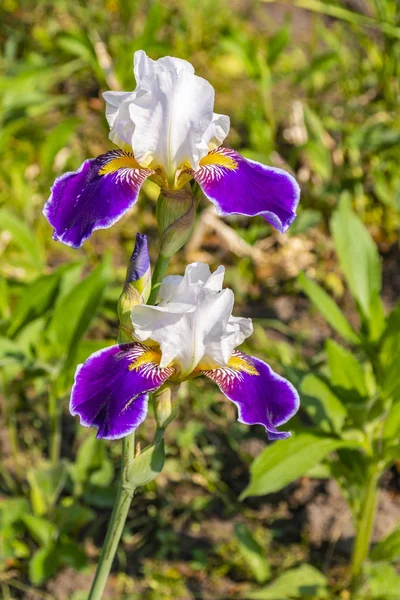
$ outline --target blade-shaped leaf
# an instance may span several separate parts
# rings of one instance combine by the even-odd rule
[[[291,569],[284,573],[271,584],[264,588],[250,593],[245,596],[250,600],[281,600],[303,598],[323,599],[328,597],[327,581],[324,575],[309,564],[304,564],[296,568]]]
[[[342,428],[347,415],[347,410],[340,400],[329,387],[324,380],[313,374],[309,374],[303,380],[301,384],[302,400],[301,404],[309,414],[316,426],[329,433],[339,434]]]
[[[367,395],[367,391],[364,373],[361,366],[352,353],[332,340],[327,340],[326,347],[329,372],[330,370],[332,384],[347,390],[355,390],[363,397]]]
[[[111,265],[110,256],[106,255],[104,259],[85,280],[78,283],[56,306],[48,331],[49,338],[59,347],[60,351],[66,354],[65,369],[73,364],[79,342],[91,323],[99,307],[103,292],[111,277]]]
[[[369,320],[371,316],[371,304],[375,295],[381,291],[381,271],[380,258],[376,247],[368,231],[360,220],[352,210],[350,200],[347,196],[343,196],[331,220],[331,229],[341,266],[352,294],[358,303],[364,316]]]
[[[332,328],[336,330],[345,340],[355,344],[359,342],[358,337],[344,316],[341,310],[328,294],[318,284],[306,277],[305,273],[300,273],[298,280],[303,290]]]
[[[253,574],[257,582],[261,584],[266,582],[270,576],[270,566],[264,554],[263,549],[260,545],[254,538],[248,528],[242,523],[237,523],[234,529],[240,552]]]
[[[338,448],[355,445],[354,444],[334,437],[329,437],[317,432],[305,432],[296,434],[289,439],[275,442],[267,447],[255,460],[251,466],[251,476],[250,483],[241,495],[241,499],[251,496],[263,495],[278,491],[308,471],[323,460],[329,453]]]
[[[13,213],[4,208],[0,208],[0,230],[8,231],[11,235],[14,243],[19,246],[24,253],[26,258],[31,266],[34,272],[41,271],[44,265],[42,248],[40,246],[37,239],[32,230],[29,226]]]

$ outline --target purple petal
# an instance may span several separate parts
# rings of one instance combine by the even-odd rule
[[[132,154],[119,150],[114,150],[101,155],[94,159],[86,160],[77,171],[65,173],[61,177],[57,178],[51,190],[51,194],[43,209],[43,213],[54,228],[53,239],[60,241],[75,248],[79,248],[95,229],[107,228],[117,221],[134,203],[137,199],[140,188],[143,182],[154,171],[147,169],[141,168]]]
[[[89,357],[84,364],[78,367],[75,376],[75,382],[72,390],[70,404],[70,411],[72,415],[79,415],[81,425],[88,427],[98,427],[97,437],[107,439],[117,439],[125,436],[138,427],[143,421],[147,413],[148,393],[158,389],[174,372],[173,368],[159,368],[160,354],[152,348],[139,343],[132,343],[113,346],[96,352]]]
[[[150,272],[150,260],[148,250],[148,244],[146,235],[142,235],[137,232],[135,246],[131,256],[127,272],[126,283],[133,283],[141,279],[146,274]]]
[[[212,379],[226,396],[238,406],[239,422],[250,425],[259,424],[264,426],[270,440],[284,439],[290,436],[290,432],[279,432],[276,427],[285,423],[296,413],[299,407],[299,396],[292,384],[274,372],[269,365],[258,359],[235,350],[226,368],[225,367],[204,371],[205,375]]]
[[[300,197],[300,189],[295,179],[284,170],[263,165],[257,162],[246,159],[236,152],[230,149],[220,147],[210,153],[200,161],[200,167],[193,175],[205,194],[216,206],[220,215],[239,214],[250,216],[261,215],[280,232],[284,233],[296,217],[296,210]]]

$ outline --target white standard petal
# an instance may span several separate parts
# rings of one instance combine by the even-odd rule
[[[193,263],[187,267],[184,277],[167,277],[160,288],[160,303],[156,306],[137,305],[133,308],[131,314],[135,337],[141,341],[152,340],[160,345],[162,356],[160,366],[164,367],[172,363],[179,366],[182,377],[188,376],[201,362],[201,368],[208,368],[226,365],[234,349],[244,341],[252,332],[251,320],[232,316],[234,298],[232,290],[222,288],[224,268],[220,267],[211,275],[208,266],[201,263]]]
[[[153,62],[143,51],[137,51],[134,58],[134,70],[137,86],[133,93],[107,92],[103,95],[107,103],[106,114],[110,127],[110,138],[116,143],[130,144],[136,159],[143,167],[163,167],[170,181],[174,181],[175,172],[184,165],[190,165],[193,169],[197,169],[200,161],[211,149],[221,144],[229,130],[229,117],[213,113],[214,99],[214,89],[206,80],[195,75],[193,67],[188,61],[171,57],[165,57]]]

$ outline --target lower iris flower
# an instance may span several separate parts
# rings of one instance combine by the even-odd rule
[[[105,92],[106,115],[110,128],[110,138],[119,148],[85,161],[77,171],[65,173],[54,182],[51,195],[43,211],[54,230],[53,238],[77,249],[97,229],[109,227],[123,216],[136,201],[143,182],[149,178],[162,188],[178,190],[194,179],[204,193],[216,206],[219,214],[261,215],[279,231],[284,233],[295,218],[300,191],[295,179],[283,170],[246,159],[237,152],[221,145],[228,134],[230,126],[229,116],[214,113],[214,90],[210,83],[194,74],[193,66],[187,61],[167,56],[154,62],[141,50],[135,53],[134,70],[137,86],[133,92]]]
[[[158,390],[165,384],[177,384],[198,376],[205,376],[215,382],[228,399],[236,404],[240,422],[251,425],[260,424],[264,426],[270,440],[287,438],[291,433],[278,431],[277,427],[287,422],[299,408],[299,397],[292,384],[272,370],[270,366],[261,360],[236,349],[253,331],[251,319],[232,316],[234,296],[230,289],[222,289],[224,268],[220,266],[212,275],[208,266],[200,262],[187,266],[184,276],[169,276],[164,279],[159,292],[159,303],[155,306],[139,304],[131,309],[131,318],[133,327],[132,342],[117,345],[95,352],[77,369],[69,408],[73,415],[79,415],[81,424],[88,427],[97,427],[99,438],[114,439],[124,437],[137,428],[146,418],[149,394]]]

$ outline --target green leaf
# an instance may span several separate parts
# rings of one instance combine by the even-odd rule
[[[303,290],[328,323],[334,329],[347,341],[355,344],[359,343],[359,338],[350,325],[344,316],[341,310],[328,294],[317,284],[308,278],[304,273],[300,273],[298,279],[299,283]]]
[[[57,305],[54,311],[52,319],[48,329],[49,338],[57,344],[61,352],[66,352],[64,370],[73,363],[79,342],[91,323],[99,307],[104,290],[111,278],[111,264],[110,255],[106,255],[103,260],[86,279],[76,285]]]
[[[301,404],[308,413],[315,424],[325,432],[339,434],[343,427],[347,414],[346,408],[324,380],[313,374],[309,374],[303,380],[301,384],[302,400]]]
[[[308,471],[323,460],[333,450],[347,446],[352,446],[355,442],[349,442],[333,437],[329,437],[317,432],[305,432],[296,434],[288,439],[275,442],[267,447],[255,460],[251,466],[251,474],[250,483],[241,495],[241,499],[251,496],[260,496],[278,491]]]
[[[48,132],[45,140],[41,147],[40,156],[40,163],[43,171],[51,172],[55,158],[58,152],[67,145],[70,139],[74,134],[77,128],[79,121],[76,117],[73,117],[64,119],[54,127],[54,129]]]
[[[261,584],[266,582],[270,576],[270,566],[263,553],[263,549],[254,538],[248,528],[242,523],[237,523],[234,529],[236,538],[238,543],[239,549],[245,561],[251,570],[257,582]]]
[[[44,265],[43,254],[42,249],[39,244],[37,237],[26,223],[10,211],[4,208],[0,208],[0,230],[8,231],[11,235],[14,243],[19,246],[24,253],[26,258],[31,266],[34,272],[41,271]]]
[[[51,544],[38,550],[29,562],[29,579],[33,585],[40,585],[46,581],[55,574],[59,566],[56,549],[55,545]]]
[[[65,566],[69,566],[76,570],[80,570],[87,566],[87,560],[84,551],[79,547],[77,543],[69,542],[66,541],[58,544],[56,549],[57,553],[57,559],[60,565]]]
[[[40,516],[46,514],[50,508],[54,505],[63,489],[67,479],[67,465],[63,462],[55,467],[44,466],[40,468],[32,469],[27,472],[27,479],[30,486],[31,502],[35,514]]]
[[[17,497],[4,500],[0,500],[0,529],[4,529],[12,526],[16,522],[22,519],[22,518],[29,510],[29,503],[25,498],[21,497]]]
[[[368,321],[371,317],[371,306],[374,297],[381,290],[381,269],[380,258],[376,247],[368,231],[352,210],[350,200],[347,196],[343,195],[338,207],[331,220],[331,229],[341,266],[352,294],[357,301],[363,314]]]
[[[382,388],[387,396],[398,394],[400,387],[400,370],[398,367],[398,357],[400,353],[400,301],[389,315],[386,326],[381,339],[380,355],[380,359],[383,369],[383,377]]]
[[[151,481],[161,472],[164,465],[165,455],[164,446],[164,442],[162,439],[158,444],[152,445],[143,451],[139,456],[135,458],[131,465],[128,475],[128,482],[136,488],[145,485]]]
[[[9,336],[13,336],[25,323],[30,322],[41,316],[53,306],[59,288],[61,272],[59,270],[52,274],[43,276],[34,281],[23,289],[19,300],[14,310],[10,326],[7,333]]]
[[[352,353],[332,340],[327,340],[326,345],[328,367],[330,372],[332,384],[347,390],[354,390],[363,397],[367,396],[367,391],[364,373],[361,366]]]
[[[398,439],[400,435],[400,403],[394,403],[391,407],[390,411],[385,421],[382,435],[385,440],[394,440],[398,445]],[[400,447],[399,452],[400,454]]]
[[[250,600],[281,600],[303,598],[309,598],[313,600],[328,598],[327,581],[324,575],[309,564],[304,564],[300,566],[289,570],[276,579],[273,583],[262,589],[246,594],[246,598]]]
[[[373,561],[396,561],[400,560],[400,524],[396,529],[374,547],[371,552],[370,557]]]
[[[77,502],[75,498],[69,497],[63,499],[61,505],[57,506],[55,510],[57,525],[61,533],[75,533],[77,532],[95,518],[95,513],[89,508],[84,505]]]
[[[101,439],[97,439],[94,432],[90,432],[79,448],[74,465],[70,465],[70,471],[75,482],[84,483],[89,479],[90,474],[101,468],[105,457],[105,446]]]
[[[45,546],[49,544],[53,540],[57,530],[56,526],[52,522],[47,519],[30,514],[26,514],[23,519],[24,522],[28,530],[31,535],[40,545]]]
[[[367,576],[367,584],[364,597],[373,600],[398,600],[399,596],[400,582],[400,577],[393,566],[384,562],[378,562],[370,564],[366,564],[363,570],[365,575]]]

